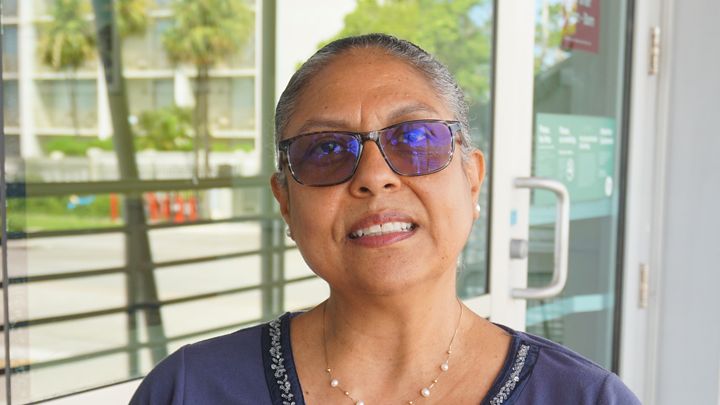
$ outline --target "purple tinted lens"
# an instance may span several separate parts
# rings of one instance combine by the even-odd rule
[[[402,175],[414,176],[433,173],[442,169],[448,164],[452,156],[453,150],[452,132],[446,123],[440,122],[409,122],[389,129],[381,134],[380,139],[381,146],[389,163],[395,171]]]
[[[296,180],[307,185],[327,185],[340,183],[352,176],[356,166],[360,149],[360,143],[353,135],[341,133],[320,133],[309,135],[301,136],[292,142],[288,150],[288,159],[291,170]]]

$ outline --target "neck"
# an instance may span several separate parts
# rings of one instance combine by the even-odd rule
[[[407,378],[409,383],[417,385],[418,374],[432,373],[447,357],[448,346],[459,325],[461,308],[455,293],[454,278],[451,283],[438,282],[433,288],[410,290],[391,296],[374,296],[342,293],[333,290],[323,309],[324,337],[328,355],[328,366],[339,372],[351,370],[353,365],[362,364],[379,376],[392,376],[392,381],[398,382],[398,378]]]

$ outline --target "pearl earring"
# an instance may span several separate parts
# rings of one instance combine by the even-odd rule
[[[291,230],[289,226],[287,226],[285,230],[285,233],[287,237],[292,238],[292,234]]]
[[[481,207],[479,203],[475,205],[475,210],[477,214],[480,214],[481,212]]]

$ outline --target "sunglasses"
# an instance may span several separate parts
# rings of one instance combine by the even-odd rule
[[[331,131],[302,134],[279,142],[280,170],[286,161],[292,176],[298,183],[309,186],[328,186],[340,184],[349,180],[355,174],[362,154],[364,141],[374,141],[391,170],[399,175],[406,176],[420,176],[435,173],[447,167],[453,157],[456,134],[462,128],[458,121],[432,120],[415,120],[399,123],[383,129],[363,133],[355,132]]]

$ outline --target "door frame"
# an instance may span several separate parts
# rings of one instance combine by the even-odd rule
[[[514,239],[527,240],[529,233],[529,212],[530,192],[526,189],[515,189],[514,182],[515,178],[530,177],[531,171],[533,92],[533,69],[534,59],[535,11],[534,0],[504,0],[495,2],[493,75],[492,138],[489,160],[490,185],[488,255],[489,293],[485,299],[485,314],[491,321],[504,324],[518,330],[525,330],[526,300],[511,297],[511,289],[525,287],[527,283],[527,259],[510,259],[510,241]]]
[[[672,12],[674,0],[634,1],[633,22],[632,67],[630,81],[629,125],[628,130],[625,196],[625,211],[622,274],[623,292],[618,303],[621,307],[618,362],[618,372],[622,379],[640,399],[644,403],[656,403],[657,351],[660,313],[659,298],[661,281],[665,175],[667,156],[669,85],[672,63]],[[652,40],[651,31],[655,26],[660,28],[661,49],[658,74],[649,73]]]

